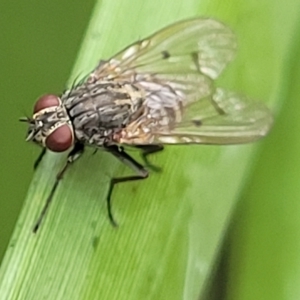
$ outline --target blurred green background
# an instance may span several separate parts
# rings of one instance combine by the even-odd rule
[[[278,113],[273,131],[257,159],[257,168],[243,193],[223,249],[220,268],[216,279],[218,294],[215,299],[300,299],[300,266],[299,262],[300,254],[300,191],[299,187],[300,171],[300,112],[299,89],[300,69],[299,65],[300,49],[299,23],[295,21],[300,14],[298,1],[289,1],[277,0],[270,5],[271,1],[260,2],[262,19],[271,17],[266,24],[271,24],[270,39],[278,39],[273,45],[279,48],[271,53],[278,53],[278,57],[266,57],[266,64],[281,65],[274,70],[280,70],[280,74],[265,74],[270,78],[279,77],[278,86],[270,92],[268,84],[272,80],[266,80],[265,90],[259,92],[255,91],[255,74],[253,74],[252,93],[262,93],[280,99],[280,103],[275,109]],[[4,252],[23,202],[33,173],[32,165],[39,152],[38,148],[24,142],[26,126],[17,122],[19,117],[31,113],[32,105],[37,97],[46,92],[60,93],[63,89],[71,70],[95,1],[66,1],[55,0],[42,2],[36,0],[28,2],[1,2],[0,7],[1,38],[0,42],[1,60],[2,107],[0,111],[2,123],[1,138],[0,210],[0,257]],[[257,20],[256,10],[240,16],[236,24],[242,24],[249,23],[247,34],[260,34],[260,25],[251,20]],[[265,44],[256,45],[258,51],[262,50],[266,52]],[[264,72],[270,69],[262,67],[260,71]],[[247,37],[243,41],[244,48]],[[259,83],[258,90],[263,85]],[[273,11],[268,11],[271,6]]]
[[[37,97],[45,93],[60,93],[64,89],[74,63],[94,5],[95,0],[75,1],[59,0],[45,1],[34,0],[30,1],[1,1],[0,6],[0,54],[0,78],[2,95],[1,102],[0,116],[3,126],[1,131],[0,184],[0,257],[2,257],[12,232],[33,174],[33,163],[40,151],[38,147],[25,143],[26,125],[18,122],[19,117],[31,114],[33,105]]]

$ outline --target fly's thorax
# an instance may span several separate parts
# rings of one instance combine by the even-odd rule
[[[114,134],[118,133],[121,129],[126,127],[130,122],[138,117],[141,113],[144,96],[143,90],[130,83],[109,81],[91,83],[87,82],[72,89],[64,93],[62,97],[62,101],[67,110],[73,125],[76,138],[83,143],[101,146],[105,143],[111,141]]]
[[[74,143],[74,135],[72,125],[69,117],[66,110],[61,101],[60,98],[54,95],[45,95],[38,99],[35,105],[33,117],[29,120],[29,127],[28,134],[26,140],[28,141],[32,141],[52,151],[57,152],[62,152],[72,147]]]

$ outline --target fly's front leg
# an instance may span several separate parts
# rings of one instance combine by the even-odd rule
[[[122,177],[111,178],[107,198],[107,203],[108,215],[111,222],[113,226],[117,226],[117,224],[113,217],[112,211],[111,208],[111,195],[113,191],[114,186],[119,183],[125,182],[145,179],[147,178],[149,173],[148,172],[145,168],[126,153],[122,147],[119,147],[115,145],[111,146],[109,146],[105,147],[105,150],[111,153],[123,163],[125,164],[137,173],[137,175]]]
[[[56,176],[56,179],[54,184],[48,197],[44,206],[36,223],[33,229],[33,232],[36,233],[39,228],[44,217],[47,211],[52,200],[54,194],[57,188],[59,183],[70,164],[72,164],[76,159],[80,157],[84,150],[84,146],[81,144],[77,143],[69,154],[66,162],[64,166],[58,173]]]
[[[148,159],[148,155],[156,153],[161,151],[165,148],[161,145],[141,145],[136,147],[142,150],[141,156],[145,163],[146,167],[156,172],[161,172],[162,170],[162,168],[158,166],[153,165]]]
[[[46,152],[46,148],[43,148],[41,152],[37,158],[34,163],[34,170],[37,168],[40,163]]]

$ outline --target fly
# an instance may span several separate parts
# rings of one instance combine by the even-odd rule
[[[41,97],[35,102],[32,118],[20,119],[30,124],[26,140],[35,142],[44,148],[35,164],[35,168],[41,160],[46,150],[57,152],[70,151],[65,165],[57,175],[56,180],[44,207],[34,227],[34,233],[38,230],[58,185],[68,167],[83,153],[85,145],[104,149],[136,172],[135,176],[111,178],[107,198],[108,215],[112,224],[116,225],[111,210],[111,195],[115,185],[122,182],[144,179],[148,177],[148,170],[144,167],[155,168],[148,162],[147,155],[163,150],[163,145],[178,144],[235,144],[252,142],[266,135],[271,127],[272,119],[271,113],[263,104],[255,102],[239,94],[215,87],[215,81],[229,62],[233,60],[237,46],[235,36],[231,30],[223,24],[211,18],[195,18],[176,23],[165,28],[145,39],[131,45],[108,60],[101,60],[93,71],[81,82],[59,96],[49,94]],[[146,166],[141,165],[125,152],[123,146],[132,146],[140,149]]]

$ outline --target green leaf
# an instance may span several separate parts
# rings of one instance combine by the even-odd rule
[[[163,153],[150,158],[153,163],[163,167],[163,173],[152,173],[148,180],[117,185],[113,193],[113,213],[120,226],[116,229],[112,227],[107,217],[106,198],[110,177],[131,174],[129,170],[108,154],[100,151],[95,156],[89,150],[64,176],[38,234],[32,234],[32,228],[52,187],[57,173],[63,165],[64,156],[48,153],[36,172],[20,217],[0,270],[0,287],[2,299],[195,299],[203,294],[205,286],[211,274],[218,252],[240,192],[255,161],[255,145],[240,146],[181,146],[167,147]],[[261,28],[254,23],[255,17],[250,20],[260,34],[252,35],[244,16],[250,11],[260,20],[267,16],[251,3],[240,5],[238,1],[206,1],[188,0],[184,1],[158,0],[135,1],[125,0],[120,2],[98,1],[70,81],[89,72],[101,58],[107,58],[127,45],[173,22],[197,15],[209,15],[228,23],[237,33],[240,43],[239,56],[218,83],[222,87],[245,92],[251,97],[275,101],[271,94],[276,92],[280,63],[272,63],[283,48],[274,47],[274,39],[262,40],[263,34],[269,35],[273,20],[266,17],[265,26]],[[268,1],[265,7],[272,8],[272,2]],[[264,47],[254,46],[263,43]]]
[[[286,49],[278,55],[278,61],[283,62],[277,75],[280,79],[278,97],[283,103],[282,111],[277,117],[275,126],[268,143],[261,153],[258,163],[252,178],[248,183],[235,217],[229,239],[226,259],[228,282],[226,296],[222,299],[239,300],[266,299],[279,300],[284,299],[288,300],[299,299],[300,295],[299,283],[300,279],[299,256],[300,251],[299,238],[299,231],[300,191],[299,187],[300,171],[300,124],[299,120],[300,103],[299,94],[300,68],[299,57],[300,53],[299,16],[300,8],[299,3],[295,1],[288,2],[281,1],[282,11],[279,12],[279,5],[274,7],[277,20],[284,20],[279,31],[273,30],[275,46]],[[278,28],[278,22],[274,23]]]

